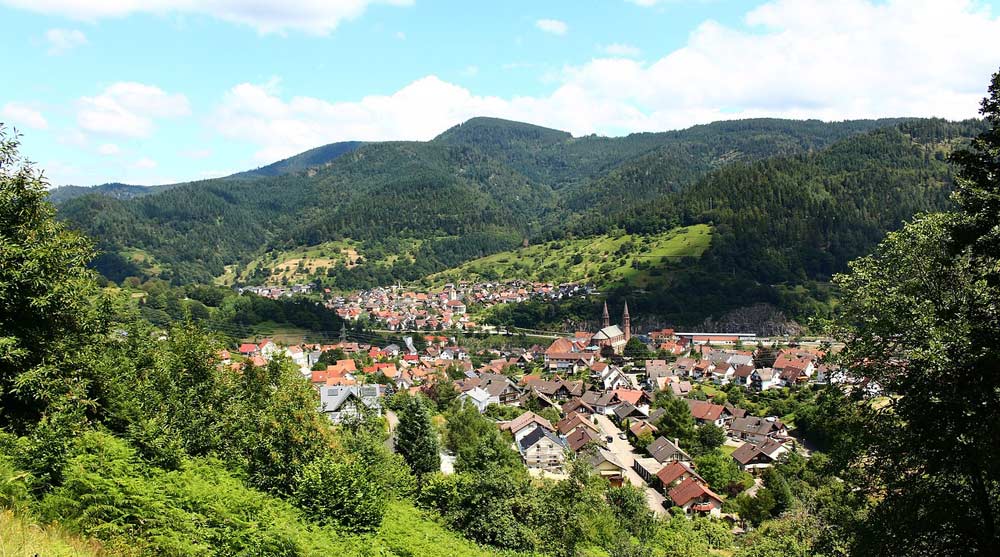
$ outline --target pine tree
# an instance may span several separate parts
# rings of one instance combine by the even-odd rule
[[[417,478],[418,488],[422,487],[424,475],[440,469],[439,445],[437,435],[431,422],[431,417],[426,405],[417,397],[409,397],[404,404],[400,412],[395,444],[396,451],[400,453]]]

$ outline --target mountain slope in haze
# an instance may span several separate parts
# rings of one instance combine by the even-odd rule
[[[347,141],[327,144],[253,170],[236,173],[226,178],[233,179],[260,177],[272,177],[290,173],[306,171],[313,168],[329,164],[337,158],[352,151],[364,143],[357,141]]]
[[[363,142],[349,141],[324,145],[256,169],[241,172],[222,178],[226,179],[246,179],[260,177],[272,177],[299,172],[304,172],[316,167],[327,165],[337,158],[359,147]],[[49,193],[49,200],[56,205],[71,199],[91,194],[98,194],[117,199],[129,199],[163,192],[189,183],[166,184],[153,186],[133,185],[118,183],[110,183],[94,186],[77,186],[69,185],[53,188]]]
[[[97,194],[117,199],[130,199],[165,191],[180,184],[175,184],[152,186],[134,185],[118,183],[108,183],[95,186],[79,186],[69,185],[56,187],[49,191],[49,201],[55,204],[61,203],[74,198],[92,194]]]
[[[844,187],[844,195],[832,197],[825,209],[835,216],[852,203],[865,206],[857,231],[867,243],[870,230],[884,230],[916,211],[940,206],[947,194],[940,193],[945,163],[934,158],[947,150],[947,142],[967,137],[976,124],[910,119],[834,123],[762,120],[717,123],[675,132],[636,134],[622,138],[574,137],[561,131],[497,119],[477,118],[449,130],[431,142],[388,142],[360,144],[308,172],[213,180],[179,186],[154,196],[123,200],[91,195],[71,200],[60,206],[60,216],[96,238],[105,253],[97,267],[115,281],[130,275],[157,275],[177,283],[208,282],[223,275],[244,277],[243,267],[266,253],[351,239],[363,263],[329,269],[320,278],[333,287],[347,289],[418,279],[476,258],[514,248],[522,243],[614,233],[623,229],[640,234],[661,233],[680,225],[713,224],[713,247],[706,252],[707,261],[720,262],[719,249],[736,244],[731,232],[746,226],[723,210],[731,204],[747,214],[774,215],[774,225],[788,220],[787,229],[804,226],[799,219],[787,217],[789,205],[746,196],[744,190],[751,177],[765,176],[768,160],[800,162],[827,150],[841,152],[844,168],[834,165],[795,169],[783,197],[792,195],[800,178],[821,182],[838,177],[850,165],[868,165],[891,176],[899,189],[917,197],[915,203],[898,202],[889,220],[870,213],[894,198]],[[793,276],[820,278],[850,251],[839,248],[819,257],[835,261],[819,266],[801,257],[788,257],[787,235],[752,236],[761,242],[753,272],[744,277],[755,284],[770,284],[766,269],[779,268],[782,282]],[[927,144],[901,154],[897,145],[868,144],[885,129],[894,130],[896,143]],[[929,172],[937,185],[915,190],[909,186],[924,179],[919,172]],[[699,268],[702,272],[735,273],[734,269],[717,263]],[[935,168],[921,171],[918,162],[929,156]],[[808,223],[817,213],[806,210],[800,216]],[[765,179],[758,192],[772,191]],[[145,262],[156,261],[155,273]]]

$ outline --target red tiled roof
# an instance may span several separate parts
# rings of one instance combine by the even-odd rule
[[[722,504],[722,499],[707,487],[697,480],[693,478],[687,478],[674,488],[669,491],[669,497],[676,506],[683,506],[693,500],[708,497]]]
[[[678,461],[674,461],[662,468],[656,475],[657,477],[664,486],[669,486],[686,474],[697,479],[701,479],[699,475],[685,463]]]
[[[693,417],[700,420],[713,422],[719,419],[725,409],[723,406],[714,404],[704,401],[685,399],[688,405]]]
[[[617,389],[612,392],[622,401],[636,406],[641,399],[644,391],[631,389]]]

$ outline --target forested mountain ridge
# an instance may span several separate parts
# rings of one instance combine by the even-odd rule
[[[346,141],[333,143],[321,146],[256,169],[237,173],[227,177],[231,179],[268,176],[272,177],[295,172],[307,171],[312,168],[330,164],[337,158],[352,151],[364,143],[357,141]]]
[[[916,212],[944,207],[950,178],[944,156],[953,146],[980,130],[980,122],[906,119],[830,123],[765,119],[717,123],[675,132],[635,134],[622,138],[580,137],[532,125],[478,117],[449,130],[429,142],[382,142],[338,147],[340,155],[322,165],[275,176],[213,180],[183,185],[152,196],[125,200],[89,195],[62,203],[59,215],[97,239],[104,253],[95,266],[111,279],[156,274],[177,283],[207,282],[244,265],[265,252],[346,239],[356,240],[363,260],[384,261],[404,243],[408,253],[390,265],[368,265],[330,270],[328,282],[332,287],[353,288],[418,279],[475,258],[510,249],[522,243],[606,234],[622,229],[641,234],[660,233],[680,225],[711,224],[717,228],[705,261],[650,289],[682,288],[686,274],[713,275],[767,289],[764,301],[779,303],[769,285],[800,280],[824,280]],[[681,317],[659,302],[648,310]],[[698,313],[711,316],[722,309],[710,303]],[[823,238],[816,246],[808,238]]]
[[[311,169],[329,164],[338,157],[359,147],[363,142],[349,141],[327,144],[258,168],[236,173],[220,179],[244,179],[260,177],[273,177],[296,172],[307,172]],[[118,183],[110,183],[89,187],[70,185],[59,186],[49,191],[48,200],[56,205],[74,198],[92,194],[98,194],[119,199],[128,199],[162,192],[187,183],[166,184],[153,186],[134,185]]]
[[[156,193],[169,189],[179,184],[172,184],[156,186],[147,186],[118,183],[108,183],[94,186],[86,186],[64,185],[48,191],[48,198],[51,203],[58,204],[73,198],[91,194],[98,194],[119,199],[128,199]]]

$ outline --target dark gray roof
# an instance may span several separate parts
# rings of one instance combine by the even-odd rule
[[[681,460],[690,461],[691,459],[689,455],[672,442],[661,436],[647,447],[647,452],[655,459],[661,463],[673,460]]]
[[[519,445],[522,452],[539,442],[543,437],[547,437],[557,445],[565,446],[563,440],[558,436],[542,427],[536,427],[533,431],[526,435],[519,441]]]

